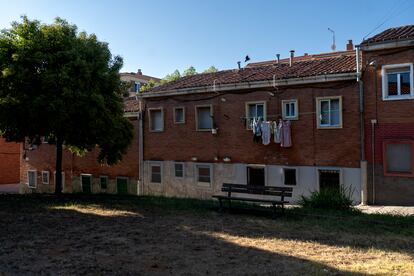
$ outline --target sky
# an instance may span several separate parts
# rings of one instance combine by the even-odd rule
[[[335,31],[337,50],[343,50],[348,39],[353,39],[354,44],[359,44],[365,36],[372,32],[370,36],[391,27],[414,24],[414,0],[314,0],[310,1],[288,0],[163,0],[111,0],[0,0],[0,29],[9,28],[12,21],[19,21],[21,15],[26,15],[31,19],[37,19],[44,23],[52,23],[55,17],[60,17],[78,26],[78,30],[96,34],[99,40],[107,42],[113,55],[121,55],[124,60],[123,72],[136,72],[139,67],[144,74],[156,77],[163,77],[178,68],[181,72],[190,66],[194,66],[199,72],[213,65],[221,70],[237,67],[237,61],[241,61],[244,67],[244,56],[249,55],[252,62],[275,59],[277,52],[283,57],[288,57],[289,51],[293,49],[297,55],[327,52],[331,51],[332,35],[328,28]]]

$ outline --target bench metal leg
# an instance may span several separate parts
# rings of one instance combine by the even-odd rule
[[[219,198],[219,212],[222,212],[223,208],[222,200],[223,199]]]

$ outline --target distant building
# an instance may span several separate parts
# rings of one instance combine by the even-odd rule
[[[121,80],[126,82],[130,84],[130,86],[128,92],[129,92],[129,96],[136,96],[136,92],[137,93],[140,91],[141,87],[147,85],[150,80],[152,80],[156,83],[159,83],[161,79],[146,75],[143,75],[141,69],[138,69],[136,73],[132,72],[126,72],[120,73],[121,79]]]

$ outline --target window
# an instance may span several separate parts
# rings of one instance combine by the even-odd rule
[[[154,183],[161,183],[162,181],[162,173],[161,164],[152,164],[150,165],[151,177],[151,182]]]
[[[117,190],[117,194],[119,194],[123,195],[128,194],[128,177],[118,177],[120,176],[116,177]]]
[[[324,190],[328,190],[338,192],[340,191],[340,170],[321,169],[320,171],[319,169],[319,187],[320,191]]]
[[[174,173],[175,177],[179,177],[180,178],[184,177],[184,163],[180,163],[176,162],[175,164],[174,162]]]
[[[282,103],[282,114],[283,119],[294,120],[298,119],[298,101],[296,100],[283,100]]]
[[[384,148],[383,152],[384,156],[384,175],[391,176],[408,176],[413,177],[414,175],[413,161],[414,147],[414,141],[385,141],[384,144]]]
[[[297,169],[293,168],[284,168],[283,170],[284,182],[283,180],[284,185],[296,185],[297,183]]]
[[[163,117],[163,113],[162,109],[149,109],[149,119],[150,131],[154,132],[158,132],[163,131],[164,126]]]
[[[250,129],[254,119],[258,119],[260,118],[264,120],[266,120],[266,106],[265,102],[250,102],[246,103],[246,125],[248,129]]]
[[[331,97],[317,98],[317,116],[318,128],[342,128],[342,99],[339,95],[339,97]]]
[[[253,166],[251,167],[247,167],[247,185],[258,186],[265,186],[265,167],[263,166]]]
[[[42,171],[42,184],[49,184],[49,171]]]
[[[211,130],[213,127],[213,120],[212,107],[213,106],[210,105],[206,106],[196,106],[196,124],[197,130],[202,131]]]
[[[84,193],[88,193],[88,194],[92,192],[92,175],[90,174],[81,174],[81,182],[82,192]]]
[[[382,67],[382,84],[383,88],[382,90],[383,96],[383,100],[389,100],[408,99],[414,97],[413,88],[413,64],[398,64],[396,65],[386,65]]]
[[[37,184],[37,171],[28,171],[28,186],[31,188],[36,188]]]
[[[108,176],[100,176],[100,185],[101,189],[107,189],[108,185]]]
[[[212,178],[211,171],[212,173],[212,169],[211,165],[203,164],[197,164],[196,167],[196,175],[198,184],[202,184],[203,185],[208,184],[208,186],[210,186]]]
[[[181,124],[185,123],[185,112],[183,107],[178,107],[174,108],[174,123],[177,124]]]
[[[134,92],[139,92],[141,87],[141,83],[136,81],[134,83]]]

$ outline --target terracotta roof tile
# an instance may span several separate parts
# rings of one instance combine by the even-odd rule
[[[360,45],[365,45],[374,43],[378,43],[390,41],[406,40],[410,39],[414,39],[414,25],[407,25],[405,26],[397,27],[388,29],[363,41]]]
[[[240,70],[226,70],[213,73],[206,73],[183,77],[178,80],[174,81],[155,87],[146,93],[168,91],[177,89],[192,88],[213,85],[214,81],[217,85],[226,84],[249,82],[273,80],[273,75],[278,80],[334,74],[354,72],[356,71],[355,51],[346,51],[323,57],[295,58],[291,67],[287,62],[282,62],[277,65],[273,62],[259,66],[248,66]]]
[[[135,98],[137,97],[129,97],[124,99],[124,112],[137,112],[139,109],[139,101]]]

